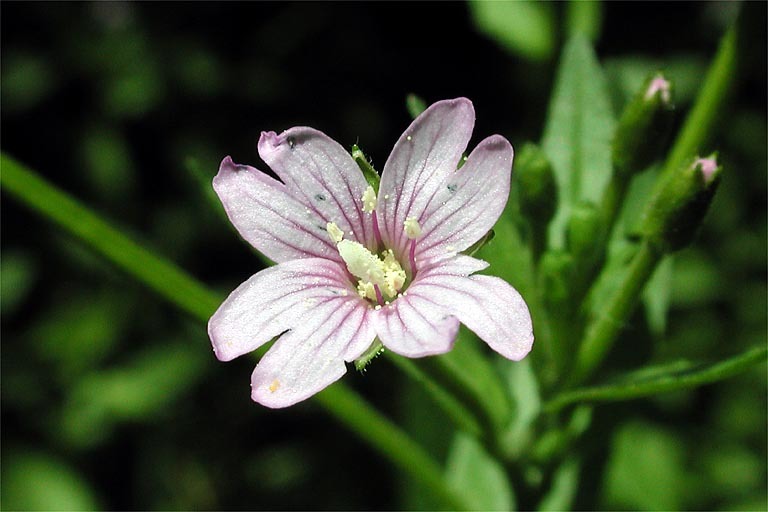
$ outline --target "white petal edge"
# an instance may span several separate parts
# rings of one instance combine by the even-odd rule
[[[274,408],[287,407],[310,397],[334,382],[346,373],[345,360],[351,360],[361,355],[363,351],[371,345],[376,335],[370,319],[371,309],[360,301],[352,298],[335,297],[321,302],[303,319],[302,323],[279,338],[257,365],[251,377],[251,399],[267,407]]]
[[[243,283],[228,296],[208,322],[208,332],[217,358],[225,362],[254,350],[274,337],[299,324],[305,316],[310,315],[317,302],[336,297],[346,298],[362,303],[347,277],[346,271],[340,264],[327,260],[316,258],[284,262],[259,272]]]
[[[278,134],[271,132],[262,132],[258,145],[259,155],[282,180],[290,194],[325,224],[332,221],[355,240],[370,247],[374,239],[370,215],[363,212],[363,195],[368,185],[361,171],[349,153],[342,146],[322,132],[308,127],[295,127]]]
[[[415,119],[398,140],[384,166],[378,197],[377,213],[384,244],[393,249],[398,257],[404,256],[408,240],[404,232],[404,221],[410,217],[420,219],[431,197],[443,182],[447,174],[454,171],[470,139],[474,125],[475,113],[471,101],[465,98],[435,102]]]
[[[522,296],[507,282],[497,277],[482,275],[462,275],[464,270],[458,272],[453,270],[453,266],[469,268],[466,258],[475,259],[463,256],[454,263],[447,262],[423,273],[411,287],[418,289],[418,293],[444,306],[447,312],[453,315],[502,356],[512,360],[521,360],[531,351],[534,339],[532,322],[528,308]]]
[[[338,252],[327,234],[325,222],[291,195],[284,184],[249,166],[234,163],[229,156],[222,161],[218,174],[213,180],[213,187],[219,197],[230,220],[242,237],[258,250],[277,263],[302,258],[320,257],[341,262]]]
[[[510,143],[503,136],[495,135],[485,139],[473,150],[464,166],[448,175],[442,184],[431,199],[423,215],[422,234],[416,245],[416,258],[430,258],[441,253],[465,250],[487,233],[494,225],[503,211],[509,197],[510,183],[514,152]]]

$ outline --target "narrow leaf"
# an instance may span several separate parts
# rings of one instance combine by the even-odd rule
[[[630,400],[678,390],[688,389],[716,382],[741,373],[753,365],[765,361],[768,348],[762,346],[750,349],[738,355],[715,363],[705,364],[695,364],[684,361],[653,367],[649,367],[627,374],[623,377],[605,385],[578,389],[563,393],[544,406],[547,411],[554,412],[569,404],[581,402],[609,402]]]
[[[457,433],[448,456],[446,471],[446,478],[450,486],[467,499],[473,509],[482,510],[511,510],[515,508],[513,492],[503,468],[499,462],[486,453],[476,439],[463,433]]]
[[[542,146],[552,163],[559,191],[560,207],[550,228],[550,239],[555,247],[561,248],[563,243],[563,228],[573,205],[583,200],[598,204],[611,175],[611,139],[615,123],[605,78],[596,56],[587,39],[582,35],[574,35],[566,45],[561,58],[542,142]]]

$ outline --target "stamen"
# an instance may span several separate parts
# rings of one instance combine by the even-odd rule
[[[417,238],[421,236],[422,232],[420,225],[417,219],[410,217],[404,221],[404,229],[407,237],[412,240]]]
[[[416,241],[414,238],[411,242],[409,253],[409,261],[411,269],[411,277],[414,278],[416,274],[417,270],[415,259],[415,253]]]
[[[363,211],[367,213],[372,213],[376,209],[377,205],[377,199],[376,194],[372,186],[369,185],[365,191],[362,197],[363,205]]]
[[[342,241],[344,234],[342,230],[333,222],[327,222],[326,229],[333,242],[337,244]]]

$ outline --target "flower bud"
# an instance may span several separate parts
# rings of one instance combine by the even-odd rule
[[[574,263],[573,257],[568,252],[557,250],[551,250],[544,253],[540,261],[539,268],[539,272],[545,305],[556,312],[569,302]]]
[[[554,215],[557,205],[557,188],[552,167],[550,162],[542,150],[537,145],[527,142],[515,157],[515,180],[518,190],[518,196],[521,213],[537,224],[546,226]]]
[[[579,202],[572,210],[566,230],[566,238],[568,251],[582,268],[590,268],[600,256],[603,244],[605,224],[600,212],[591,202]]]
[[[652,243],[664,251],[673,251],[681,249],[691,242],[706,213],[719,182],[722,169],[713,155],[705,158],[696,158],[658,184],[653,197],[643,216],[641,227],[642,234]]]
[[[671,83],[659,73],[646,81],[643,87],[627,105],[617,126],[612,146],[612,158],[615,170],[620,176],[627,176],[643,170],[656,158],[660,155],[672,125]]]

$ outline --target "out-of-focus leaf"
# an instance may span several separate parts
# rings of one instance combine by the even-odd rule
[[[2,510],[48,510],[52,511],[97,510],[101,508],[87,481],[73,468],[49,455],[32,452],[25,452],[3,457],[2,476]]]
[[[768,349],[764,346],[758,346],[725,360],[708,364],[696,364],[685,361],[647,367],[627,374],[622,377],[604,385],[563,392],[545,406],[549,410],[556,410],[568,404],[580,402],[621,401],[635,399],[678,390],[688,389],[719,381],[741,373],[753,365],[765,362]]]
[[[505,452],[513,456],[520,454],[527,446],[530,441],[531,427],[540,412],[541,404],[539,385],[531,363],[531,359],[525,359],[519,362],[514,363],[504,360],[499,360],[500,373],[505,376],[509,394],[512,400],[512,421],[502,440]]]
[[[206,355],[193,345],[177,343],[176,344],[156,345],[142,352],[125,366],[93,373],[80,381],[71,394],[63,412],[61,427],[65,439],[78,447],[96,444],[109,434],[115,423],[123,421],[147,421],[183,394],[203,376]]]
[[[95,298],[93,293],[72,292],[63,300],[54,304],[39,321],[25,335],[42,360],[52,362],[60,382],[69,383],[83,371],[95,365],[109,355],[115,347],[121,333],[131,317],[126,311],[129,307],[125,298],[115,290],[99,293]]]
[[[21,111],[34,107],[47,97],[54,89],[57,84],[56,76],[48,62],[41,56],[13,50],[4,50],[2,62],[2,73],[0,73],[0,89],[2,89],[2,105],[8,112]]]
[[[722,292],[723,278],[715,263],[710,260],[710,256],[695,248],[691,248],[676,256],[675,272],[670,276],[671,282],[671,302],[676,306],[683,306],[692,307],[704,305],[716,299]]]
[[[558,211],[550,227],[550,239],[553,246],[560,249],[563,245],[563,230],[573,206],[581,201],[588,201],[599,205],[605,187],[611,176],[611,140],[615,123],[608,95],[605,78],[590,43],[584,36],[578,35],[570,39],[563,50],[548,114],[542,145],[553,166],[558,187],[560,203]]]
[[[567,31],[569,35],[581,34],[587,37],[591,41],[597,41],[601,32],[602,18],[602,3],[598,0],[587,1],[579,0],[569,0],[567,8],[566,17]]]
[[[406,98],[406,107],[410,116],[415,119],[419,115],[427,108],[426,102],[420,97],[413,93],[409,93]]]
[[[479,349],[477,337],[470,331],[462,326],[458,334],[453,350],[438,357],[425,360],[422,366],[440,384],[460,398],[477,407],[491,428],[500,429],[505,425],[510,413],[510,402],[504,386],[490,361]]]
[[[544,496],[537,509],[542,512],[549,511],[557,511],[570,510],[577,491],[579,482],[580,462],[576,457],[569,457],[555,470],[550,488]]]
[[[503,468],[496,459],[488,455],[476,439],[460,432],[455,435],[446,466],[446,477],[449,483],[456,491],[465,496],[469,504],[477,510],[511,510],[515,508],[513,491]]]
[[[8,249],[3,251],[0,259],[0,307],[3,315],[11,314],[22,302],[34,283],[37,272],[36,264],[30,255],[19,249]]]
[[[673,258],[665,258],[658,266],[653,275],[647,284],[642,297],[643,302],[645,305],[646,316],[651,332],[655,335],[660,337],[666,332],[667,318],[667,312],[670,304],[672,288],[671,283],[674,275],[673,270]]]
[[[556,35],[555,30],[555,15],[552,5],[542,2],[517,1],[505,0],[493,1],[473,0],[469,4],[475,26],[482,32],[494,40],[509,51],[531,60],[540,61],[549,59],[554,52]]]
[[[103,126],[90,128],[83,137],[82,147],[83,159],[88,178],[94,190],[107,199],[125,201],[135,185],[135,170],[129,147],[122,135],[116,131]]]
[[[624,425],[615,435],[612,445],[611,455],[605,471],[604,492],[602,498],[602,509],[679,510],[682,504],[686,481],[684,464],[685,454],[684,440],[668,431],[647,423],[634,422]]]
[[[505,209],[501,216],[493,228],[494,234],[493,239],[490,240],[477,251],[476,257],[488,262],[490,266],[487,272],[502,278],[514,286],[524,297],[528,297],[535,292],[535,278],[530,247],[522,237],[519,229],[516,224],[519,220],[519,214],[513,197],[510,197]]]

